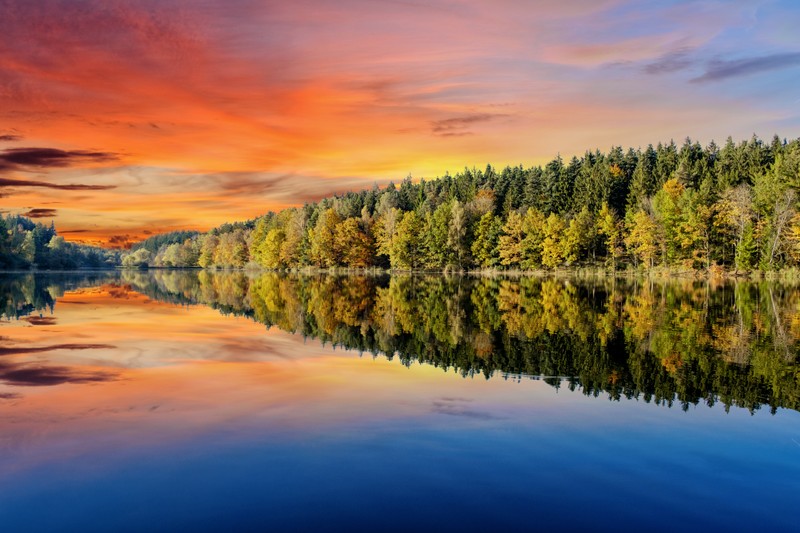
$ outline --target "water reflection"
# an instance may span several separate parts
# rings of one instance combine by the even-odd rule
[[[102,285],[105,299],[146,298],[183,306],[201,304],[227,315],[244,316],[268,326],[362,352],[397,357],[406,364],[416,361],[468,375],[538,376],[555,387],[565,386],[592,396],[607,395],[612,399],[635,398],[688,408],[691,404],[721,402],[727,407],[800,409],[800,379],[797,340],[800,336],[800,289],[775,283],[685,281],[664,283],[611,280],[511,279],[428,276],[314,276],[193,271],[125,272],[114,274],[56,278],[33,276],[2,278],[2,293],[6,295],[3,317],[21,319],[37,327],[57,324],[56,318],[47,315],[65,291]],[[266,348],[259,341],[230,339],[225,351],[229,358],[245,358]],[[43,351],[48,347],[12,346],[1,349],[15,353],[26,350]],[[20,376],[14,368],[2,376]],[[60,378],[48,375],[41,383]],[[63,303],[82,303],[78,297]]]
[[[470,375],[518,374],[540,376],[557,387],[563,384],[589,395],[607,394],[612,398],[640,398],[670,405],[677,401],[683,408],[700,402],[757,409],[761,407],[800,409],[797,339],[800,335],[800,290],[775,283],[678,281],[664,283],[611,280],[512,279],[423,276],[312,276],[162,271],[153,273],[123,273],[123,280],[156,300],[207,305],[227,314],[247,316],[263,324],[360,351],[397,356],[406,363],[418,361]]]
[[[452,531],[557,529],[569,515],[569,529],[611,530],[629,522],[648,530],[797,529],[792,512],[800,471],[798,455],[797,293],[793,287],[764,284],[662,284],[427,277],[337,277],[158,271],[56,276],[0,276],[0,520],[8,530],[153,531],[237,530],[408,531],[425,524]],[[746,409],[661,409],[652,402],[689,407],[695,403],[770,409],[751,416]],[[339,346],[386,356],[360,358]]]

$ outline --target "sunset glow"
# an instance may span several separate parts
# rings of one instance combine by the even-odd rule
[[[482,2],[469,0],[415,3],[348,0],[334,3],[311,0],[291,2],[253,1],[0,0],[0,210],[51,221],[68,240],[92,243],[124,243],[150,234],[182,228],[205,230],[224,222],[253,218],[268,211],[407,177],[431,178],[473,166],[531,165],[616,144],[636,147],[689,136],[703,143],[777,134],[788,138],[800,134],[800,39],[800,12],[793,1],[678,1],[645,3],[619,0],[588,1]]]

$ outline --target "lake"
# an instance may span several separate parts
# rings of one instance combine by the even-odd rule
[[[796,531],[800,512],[800,287],[765,282],[645,281],[419,276],[318,276],[170,271],[136,271],[40,275],[0,274],[0,523],[5,531],[377,531],[691,530]]]

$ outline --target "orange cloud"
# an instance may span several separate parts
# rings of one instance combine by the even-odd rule
[[[0,20],[5,46],[0,51],[0,118],[6,127],[0,136],[3,208],[20,212],[52,201],[59,212],[59,229],[84,230],[79,238],[107,243],[112,235],[138,235],[180,227],[206,229],[221,222],[247,218],[288,205],[297,205],[343,189],[357,189],[411,175],[428,178],[470,166],[540,163],[552,157],[615,144],[639,145],[688,136],[705,140],[758,133],[767,136],[786,121],[784,100],[745,93],[740,83],[727,89],[689,82],[732,47],[719,41],[732,31],[752,25],[752,5],[736,4],[723,10],[714,2],[696,6],[648,6],[626,1],[538,2],[535,10],[526,1],[434,3],[413,5],[353,0],[332,4],[318,0],[281,3],[235,0],[188,5],[180,1],[52,0],[45,10],[35,3],[11,3]],[[690,13],[703,12],[702,27]],[[769,36],[769,26],[750,33]]]

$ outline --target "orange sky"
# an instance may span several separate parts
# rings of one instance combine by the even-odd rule
[[[539,164],[560,153],[566,156],[618,144],[635,147],[689,136],[701,140],[799,135],[800,9],[791,1],[636,2],[619,0],[394,2],[358,0],[277,2],[249,0],[159,1],[85,0],[1,0],[0,9],[0,211],[37,214],[45,223],[52,220],[68,239],[103,243],[115,236],[135,237],[180,228],[204,229],[340,192],[413,176],[430,178],[470,166]]]

